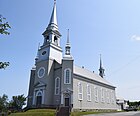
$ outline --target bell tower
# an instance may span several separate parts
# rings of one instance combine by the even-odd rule
[[[51,59],[57,61],[59,63],[61,63],[62,57],[62,49],[60,45],[60,39],[61,35],[58,28],[57,19],[56,5],[56,1],[54,1],[54,4],[52,13],[49,24],[48,25],[46,29],[43,33],[42,35],[44,36],[44,41],[42,47],[41,45],[38,51],[38,59],[37,57],[36,62],[44,60]]]

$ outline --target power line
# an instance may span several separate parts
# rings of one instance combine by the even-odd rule
[[[123,65],[119,68],[112,72],[110,75],[115,74],[121,71],[127,67],[128,65],[132,64],[132,63],[140,58],[140,55],[137,56],[129,61],[129,62]]]

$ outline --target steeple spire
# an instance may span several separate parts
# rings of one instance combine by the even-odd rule
[[[65,55],[70,55],[70,49],[71,47],[69,41],[69,30],[68,28],[67,35],[67,42],[65,48]]]
[[[99,75],[103,78],[105,76],[104,72],[105,70],[102,66],[101,53],[100,56],[100,62]]]
[[[54,30],[58,30],[57,19],[56,6],[56,0],[54,0],[54,4],[52,13],[48,27],[49,28],[53,29]]]
[[[39,55],[40,43],[38,45],[37,57],[36,55],[35,61],[37,61],[39,59]]]
[[[72,57],[70,51],[71,48],[69,40],[69,28],[67,31],[67,42],[65,48],[65,53],[64,58],[68,59],[72,59]]]

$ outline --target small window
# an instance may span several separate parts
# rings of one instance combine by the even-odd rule
[[[49,37],[48,35],[45,39],[45,43],[48,43],[49,41]]]
[[[98,102],[99,100],[98,95],[99,97],[98,92],[98,87],[94,87],[95,93],[95,102]]]
[[[101,88],[101,102],[104,103],[105,101],[105,89]]]
[[[71,69],[67,68],[69,69],[65,69],[64,74],[64,84],[71,84]]]
[[[37,96],[42,96],[42,92],[40,91],[38,91],[37,94]]]
[[[115,102],[115,95],[114,91],[111,91],[112,104],[116,103]]]
[[[91,101],[91,88],[89,84],[87,84],[87,101]]]
[[[79,81],[78,86],[78,100],[83,100],[83,88],[81,83]]]
[[[110,94],[109,90],[106,90],[106,101],[109,105],[110,101],[110,96],[109,98]]]
[[[46,51],[44,51],[43,50],[42,55],[45,55],[46,53]]]
[[[55,80],[55,95],[59,95],[60,91],[60,78],[58,76]]]

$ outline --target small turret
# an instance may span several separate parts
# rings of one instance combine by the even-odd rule
[[[100,55],[100,63],[99,74],[103,79],[105,75],[104,72],[105,70],[102,66],[101,53]]]
[[[67,37],[67,42],[65,48],[65,53],[64,58],[67,58],[72,59],[71,53],[70,50],[71,48],[69,40],[69,30],[68,28]]]

